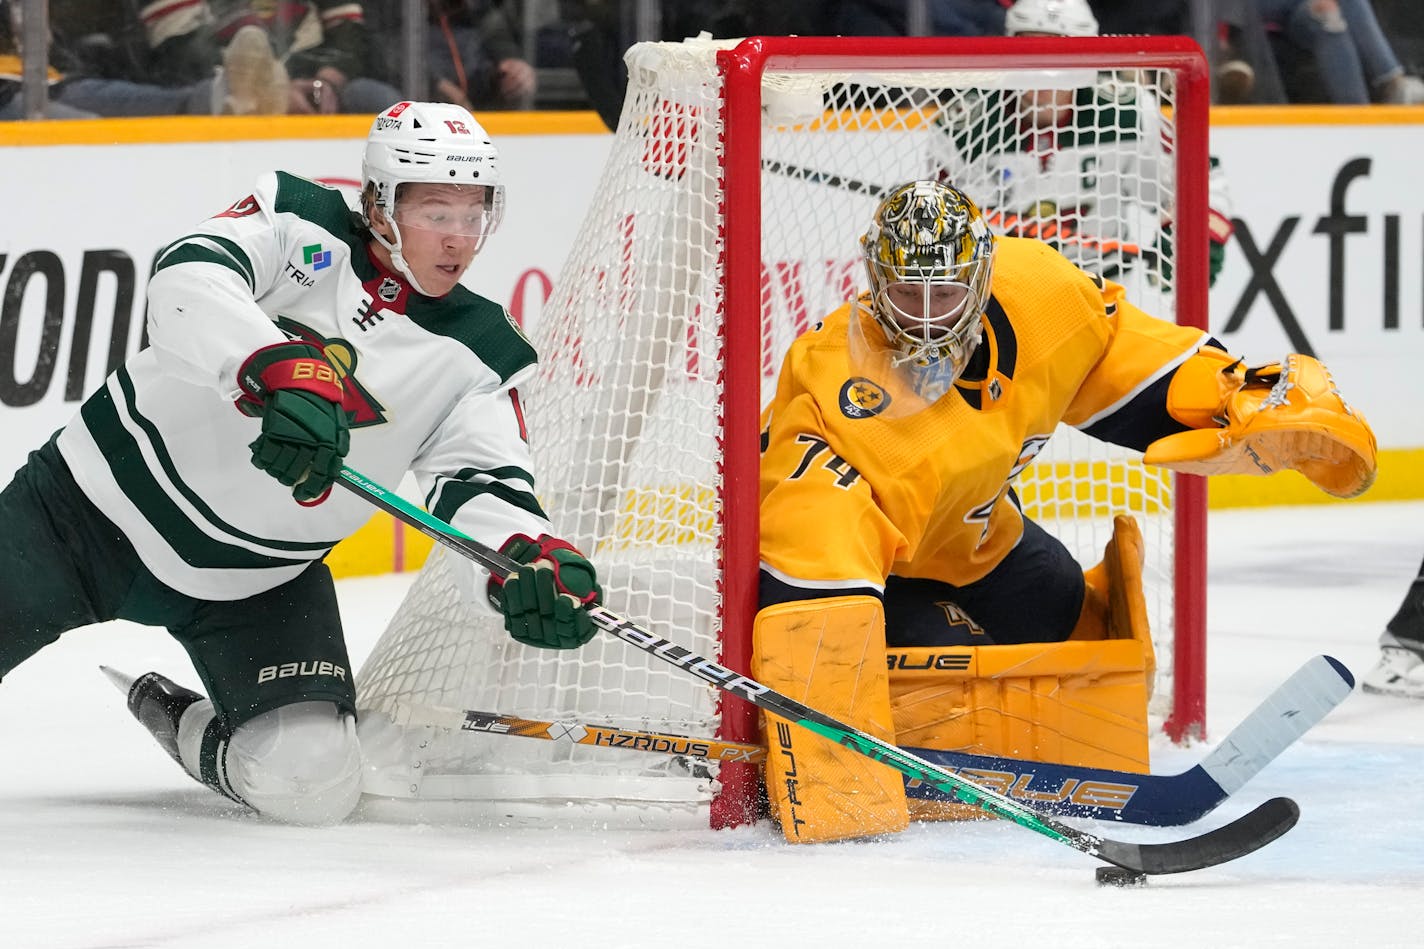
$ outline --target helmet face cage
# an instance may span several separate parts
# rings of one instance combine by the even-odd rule
[[[925,366],[944,363],[953,379],[961,375],[978,342],[982,315],[990,285],[994,240],[982,213],[969,197],[956,189],[936,181],[917,181],[895,188],[878,206],[862,243],[871,289],[873,315],[903,360]],[[941,311],[937,299],[959,299]],[[936,293],[936,288],[958,288],[959,294]],[[905,300],[917,301],[918,306],[905,307]]]
[[[484,129],[467,110],[454,104],[401,102],[379,114],[372,125],[363,160],[363,183],[374,191],[374,204],[383,210],[388,221],[394,221],[400,184],[413,183],[441,183],[485,187],[483,217],[474,234],[481,242],[497,229],[504,210],[504,189],[501,181],[499,155]],[[369,227],[369,212],[363,203],[363,214]]]

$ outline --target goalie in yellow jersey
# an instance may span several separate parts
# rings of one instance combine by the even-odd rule
[[[1201,331],[1151,317],[1124,299],[1121,287],[1080,270],[1041,240],[993,236],[974,201],[944,182],[914,181],[896,188],[879,204],[861,241],[871,292],[842,306],[793,343],[781,367],[777,390],[763,417],[760,607],[754,629],[753,674],[764,683],[886,740],[895,741],[885,654],[889,646],[1002,646],[1083,638],[1099,598],[1064,545],[1022,515],[1011,484],[1063,421],[1097,438],[1145,452],[1145,462],[1201,474],[1298,470],[1328,493],[1347,498],[1366,490],[1376,473],[1376,442],[1365,420],[1342,400],[1325,368],[1310,356],[1290,355],[1280,364],[1249,368]],[[898,831],[909,821],[904,787],[897,773],[811,734],[769,725],[768,792],[774,816],[793,843]]]

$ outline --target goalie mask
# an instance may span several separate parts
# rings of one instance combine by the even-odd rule
[[[400,102],[379,114],[372,125],[363,159],[362,218],[370,228],[372,207],[379,207],[394,231],[394,242],[373,231],[373,236],[390,252],[393,263],[419,293],[429,295],[417,282],[401,252],[401,226],[428,226],[448,233],[477,239],[476,252],[497,228],[503,214],[504,196],[498,152],[483,128],[465,108],[447,103]],[[482,189],[483,200],[479,214],[469,219],[444,219],[429,222],[413,219],[402,222],[399,207],[402,185],[411,183],[451,184]]]
[[[973,201],[960,191],[941,182],[922,180],[895,187],[875,210],[870,227],[861,240],[871,288],[871,313],[885,341],[868,339],[856,319],[851,320],[853,350],[869,356],[888,347],[888,363],[926,402],[940,398],[964,371],[979,342],[983,310],[989,295],[994,241],[985,218]]]

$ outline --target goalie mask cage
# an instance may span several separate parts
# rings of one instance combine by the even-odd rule
[[[556,528],[597,563],[609,608],[690,649],[746,672],[757,593],[759,416],[790,340],[867,285],[858,245],[882,189],[952,168],[950,179],[986,206],[1000,231],[1014,227],[1011,214],[1036,213],[1067,255],[1118,280],[1147,311],[1206,327],[1207,70],[1198,46],[1180,37],[1103,37],[1090,39],[786,38],[637,44],[627,53],[630,81],[609,161],[553,294],[533,333],[542,368],[526,395],[542,499]],[[757,785],[752,766],[440,729],[418,724],[423,707],[476,709],[558,722],[580,721],[669,733],[758,741],[756,710],[606,635],[571,653],[530,649],[509,641],[498,619],[466,605],[451,575],[453,554],[437,546],[358,677],[370,793],[454,805],[460,814],[554,817],[591,813],[600,820],[729,826],[749,819]],[[1159,669],[1152,715],[1174,739],[1201,734],[1204,717],[1204,488],[1202,480],[1144,468],[1135,456],[1063,428],[1016,483],[1025,512],[1063,540],[1085,567],[1100,560],[1114,513],[1133,513],[1145,528],[1147,595]],[[1039,174],[1024,174],[1006,153],[1021,139],[981,120],[996,108],[1021,131],[1027,126],[1011,104],[1029,101],[1031,90],[1057,90],[1098,150],[1069,175],[1034,156]]]

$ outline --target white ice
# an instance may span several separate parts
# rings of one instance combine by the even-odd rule
[[[320,831],[269,825],[238,810],[183,775],[123,708],[122,696],[97,672],[101,662],[135,674],[156,668],[191,686],[197,683],[184,654],[161,630],[114,624],[74,631],[12,672],[0,689],[0,947],[242,947],[578,947],[707,945],[852,947],[934,945],[1095,947],[1424,946],[1419,899],[1424,871],[1424,703],[1356,694],[1225,804],[1188,829],[1085,825],[1122,840],[1162,840],[1203,832],[1272,795],[1294,796],[1304,813],[1298,827],[1263,851],[1229,864],[1124,890],[1096,886],[1092,858],[1004,821],[919,826],[893,840],[793,849],[766,826],[730,831],[572,831],[522,827],[413,825],[359,821]],[[1218,738],[1305,659],[1331,653],[1361,676],[1375,660],[1377,639],[1424,555],[1424,503],[1359,504],[1211,514],[1208,729]],[[338,584],[353,660],[359,666],[410,578],[392,575]],[[1154,745],[1153,771],[1174,774],[1203,756],[1211,740],[1191,748]]]

